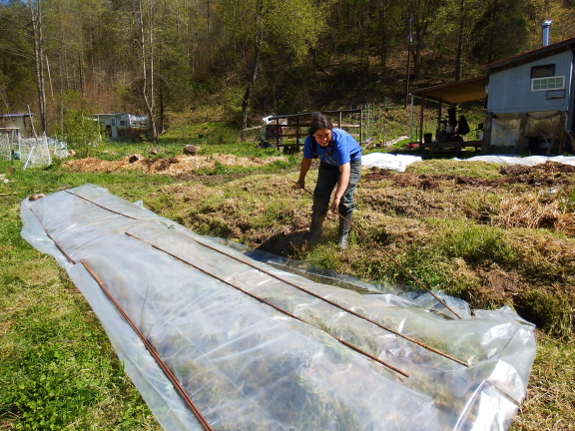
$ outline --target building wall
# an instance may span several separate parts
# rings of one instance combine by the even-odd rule
[[[520,66],[491,74],[489,80],[487,112],[496,114],[511,113],[521,113],[555,111],[568,111],[571,89],[573,61],[573,55],[571,50]],[[531,91],[531,67],[541,65],[555,64],[555,76],[565,76],[565,98],[547,100],[547,91]]]

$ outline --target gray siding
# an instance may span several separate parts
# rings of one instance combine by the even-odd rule
[[[488,101],[487,111],[493,113],[520,113],[550,111],[568,111],[571,88],[573,54],[569,51],[555,55],[520,66],[499,72],[494,72],[489,78]],[[555,64],[555,76],[565,76],[565,88],[566,94],[564,99],[547,100],[547,91],[541,91],[531,92],[531,67],[548,64]]]

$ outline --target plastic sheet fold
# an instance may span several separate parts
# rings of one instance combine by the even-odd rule
[[[220,241],[195,234],[180,225],[108,193],[105,189],[89,184],[71,190],[58,192],[36,201],[22,201],[23,237],[36,248],[55,257],[84,295],[102,323],[126,370],[165,430],[197,430],[202,429],[145,348],[80,261],[86,262],[166,363],[214,430],[402,430],[506,430],[524,397],[535,353],[534,327],[506,307],[496,310],[476,310],[472,318],[466,303],[436,292],[462,313],[462,320],[440,306],[424,307],[431,299],[382,289],[381,285],[362,284],[372,292],[368,295],[315,281],[287,268],[286,262],[261,261]],[[446,354],[440,356],[427,346]],[[408,378],[393,370],[400,369]]]

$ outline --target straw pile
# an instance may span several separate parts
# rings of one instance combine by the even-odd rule
[[[575,235],[575,214],[564,209],[565,203],[560,198],[540,199],[534,195],[525,195],[504,199],[501,203],[499,213],[494,220],[496,226],[507,228],[522,227],[520,228],[538,229],[542,228],[565,233],[569,235]]]
[[[216,162],[230,166],[255,167],[279,161],[287,161],[287,158],[281,156],[262,159],[251,157],[239,157],[232,155],[194,156],[180,155],[169,158],[148,159],[138,154],[133,154],[114,161],[106,161],[95,158],[90,158],[66,161],[61,165],[69,169],[73,172],[101,172],[110,173],[125,170],[138,170],[150,174],[157,174],[175,176],[201,169],[215,169]]]

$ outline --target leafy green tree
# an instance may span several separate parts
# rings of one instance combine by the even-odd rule
[[[69,149],[75,150],[81,158],[89,157],[92,149],[98,146],[103,132],[102,128],[97,120],[92,116],[81,111],[74,110],[70,110],[65,113],[63,124],[63,130],[57,134],[58,139],[66,143]]]
[[[476,37],[476,42],[473,48],[473,55],[480,61],[486,63],[494,62],[513,55],[524,49],[527,38],[527,24],[523,14],[525,3],[523,0],[492,0],[482,17],[475,23],[474,30]]]
[[[0,103],[0,110],[8,113],[25,112],[28,104],[36,98],[36,87],[32,51],[25,30],[28,18],[26,7],[22,2],[8,3],[0,2],[0,9]]]
[[[437,12],[437,18],[430,27],[430,32],[433,36],[432,46],[436,49],[434,55],[445,64],[454,67],[450,71],[455,81],[480,74],[475,65],[471,53],[474,42],[474,25],[485,11],[486,6],[484,0],[445,0]]]
[[[253,87],[256,81],[262,58],[262,53],[274,46],[285,55],[291,56],[295,64],[300,61],[308,54],[309,49],[315,45],[319,35],[324,28],[327,3],[318,3],[312,0],[221,0],[221,7],[223,19],[229,29],[238,39],[251,42],[253,48],[245,92],[242,101],[242,115],[241,124],[242,128],[247,128],[248,109]]]

